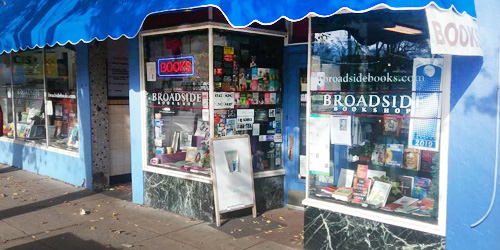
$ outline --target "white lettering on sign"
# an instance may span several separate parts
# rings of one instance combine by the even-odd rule
[[[201,101],[201,93],[187,93],[172,92],[168,93],[152,93],[151,96],[151,100],[156,103],[162,105],[190,105],[198,103],[202,102]]]
[[[447,54],[458,55],[483,56],[478,28],[474,19],[467,15],[459,15],[451,10],[440,10],[435,7],[428,7],[426,10],[431,46],[431,50],[432,54]]]

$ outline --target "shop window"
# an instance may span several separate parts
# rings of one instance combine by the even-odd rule
[[[145,36],[143,41],[144,47],[145,83],[147,94],[147,108],[148,160],[149,164],[177,170],[205,175],[210,175],[210,160],[208,147],[209,131],[209,70],[208,28],[204,30],[151,36]]]
[[[13,107],[12,98],[11,71],[10,54],[4,54],[0,56],[0,130],[0,136],[5,137],[13,138],[14,136]]]
[[[421,11],[398,12],[386,10],[379,10],[367,13],[338,15],[328,18],[313,18],[312,25],[310,78],[311,96],[311,114],[309,118],[309,197],[352,207],[357,207],[433,223],[438,220],[440,127],[441,117],[441,99],[443,68],[443,56],[431,54],[429,45],[425,12]]]
[[[47,110],[49,145],[55,147],[71,150],[78,150],[79,143],[78,136],[77,95],[75,55],[74,48],[72,47],[57,47],[45,49],[45,72],[47,88],[47,102],[46,104]]]
[[[281,128],[282,120],[282,77],[281,73],[282,65],[283,37],[279,37],[251,34],[244,34],[230,31],[214,30],[213,62],[214,66],[214,101],[215,109],[214,113],[215,137],[243,134],[250,134],[254,172],[281,169],[282,165],[282,132]]]
[[[44,100],[43,58],[42,49],[30,50],[12,54],[13,62],[13,68],[14,72],[13,77],[14,107],[14,115],[16,122],[16,138],[22,140],[32,141],[36,143],[46,144],[46,134]]]

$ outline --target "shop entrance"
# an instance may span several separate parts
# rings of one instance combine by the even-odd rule
[[[307,83],[307,44],[298,44],[285,47],[284,60],[284,97],[284,123],[285,135],[284,162],[286,171],[285,178],[285,204],[293,206],[302,206],[302,201],[305,197],[306,153],[306,105]]]

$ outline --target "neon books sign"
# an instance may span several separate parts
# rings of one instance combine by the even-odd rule
[[[194,68],[195,60],[193,55],[189,55],[187,56],[173,57],[163,58],[159,58],[157,62],[158,68],[158,77],[189,77],[195,74]]]

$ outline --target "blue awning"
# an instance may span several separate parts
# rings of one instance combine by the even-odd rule
[[[321,0],[272,0],[231,1],[227,0],[212,1],[204,0],[200,1],[186,0],[182,1],[166,0],[93,0],[2,0],[0,4],[0,52],[8,52],[49,45],[84,42],[89,42],[94,39],[103,40],[109,37],[116,39],[122,36],[133,37],[137,35],[145,18],[153,13],[205,6],[212,6],[220,8],[226,16],[231,25],[238,27],[246,26],[255,21],[265,24],[272,23],[283,17],[293,20],[303,19],[309,12],[324,16],[333,14],[346,7],[351,11],[366,11],[382,4],[394,9],[422,9],[430,4],[434,4],[443,9],[453,9],[459,13],[466,13],[475,17],[474,0],[352,0],[348,1],[336,0],[325,1]]]

